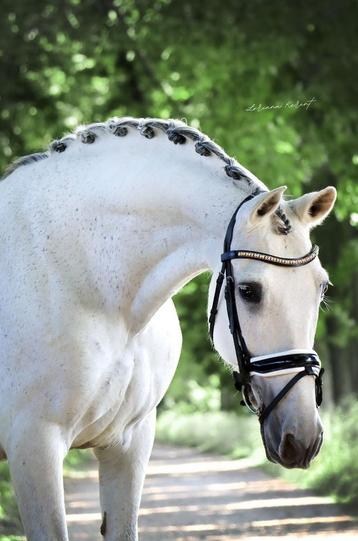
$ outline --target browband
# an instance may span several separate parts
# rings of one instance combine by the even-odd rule
[[[319,248],[317,245],[313,245],[310,251],[304,256],[296,258],[287,258],[276,256],[262,252],[259,252],[247,250],[232,250],[225,252],[221,255],[221,260],[222,262],[234,259],[252,259],[279,266],[284,266],[295,267],[307,265],[317,257],[319,252]]]

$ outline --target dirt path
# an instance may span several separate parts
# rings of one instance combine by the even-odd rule
[[[144,490],[139,524],[141,541],[200,541],[274,541],[283,536],[288,540],[303,539],[309,541],[358,539],[358,525],[343,507],[332,504],[328,498],[318,497],[307,491],[299,489],[282,480],[272,478],[256,468],[250,467],[244,460],[234,461],[211,455],[201,454],[193,450],[163,446],[156,446],[153,453]],[[99,533],[100,517],[98,501],[98,487],[95,463],[91,463],[89,468],[80,472],[80,477],[66,480],[66,496],[67,516],[71,541],[98,541],[102,538]]]

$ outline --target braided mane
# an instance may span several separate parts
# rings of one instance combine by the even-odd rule
[[[13,171],[22,166],[49,158],[53,152],[62,153],[75,141],[79,140],[84,144],[93,144],[99,136],[105,133],[120,137],[125,137],[130,129],[134,129],[148,139],[154,138],[157,131],[163,132],[172,143],[181,145],[190,140],[194,143],[195,151],[202,156],[215,156],[225,163],[224,170],[227,176],[236,181],[244,181],[252,193],[256,195],[264,191],[255,181],[255,177],[250,178],[247,171],[233,158],[228,156],[222,148],[197,129],[177,120],[147,119],[138,119],[130,117],[116,118],[115,117],[103,123],[93,123],[86,126],[79,127],[74,134],[69,134],[58,140],[54,140],[47,151],[40,153],[36,153],[19,158],[7,169],[3,178],[9,176]],[[288,218],[280,207],[275,213],[279,221],[277,228],[279,233],[286,235],[290,232],[291,228]]]

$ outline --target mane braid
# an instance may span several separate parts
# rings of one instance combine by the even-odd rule
[[[198,130],[180,121],[156,119],[138,119],[130,117],[112,118],[104,123],[95,123],[80,127],[72,134],[67,135],[62,138],[51,143],[47,152],[37,153],[23,157],[14,162],[5,172],[3,180],[19,167],[48,158],[54,152],[61,153],[65,151],[70,144],[79,139],[84,144],[93,144],[100,134],[109,133],[119,137],[125,137],[130,129],[136,129],[144,137],[151,139],[155,137],[156,131],[160,131],[167,135],[168,139],[175,144],[185,144],[188,139],[192,141],[196,152],[202,156],[215,156],[225,163],[224,170],[227,176],[236,181],[245,181],[254,196],[264,191],[255,182],[255,178],[250,178],[237,161],[227,155],[221,147]],[[279,208],[275,214],[282,222],[278,227],[278,233],[287,235],[291,229],[289,221],[283,210]]]

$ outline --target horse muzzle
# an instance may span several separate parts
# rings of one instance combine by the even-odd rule
[[[275,421],[269,421],[266,425],[261,427],[261,433],[267,457],[271,462],[277,463],[286,468],[296,468],[307,469],[312,461],[318,453],[321,447],[323,439],[323,432],[322,425],[319,419],[318,419],[315,427],[311,430],[307,431],[309,435],[299,434],[294,434],[293,431],[283,430],[279,434],[271,424]]]

